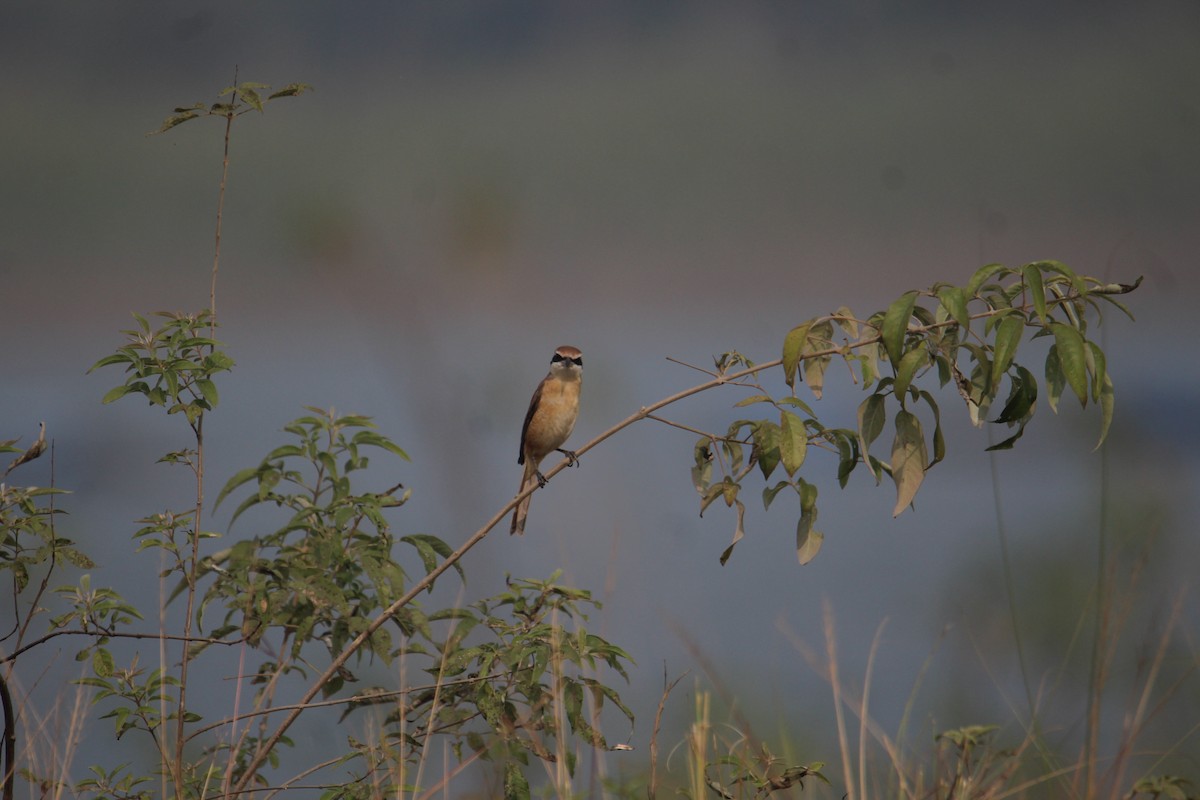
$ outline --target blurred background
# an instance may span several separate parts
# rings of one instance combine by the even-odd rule
[[[1100,416],[1065,404],[1056,418],[1044,405],[1016,449],[988,458],[989,432],[972,428],[954,392],[940,392],[950,454],[929,475],[913,509],[892,520],[893,489],[860,472],[839,491],[832,460],[810,460],[807,478],[819,485],[824,550],[804,568],[794,558],[795,507],[748,505],[747,536],[724,568],[718,564],[735,519],[716,505],[701,518],[689,473],[694,436],[649,421],[608,441],[534,497],[527,536],[493,535],[466,559],[466,601],[499,590],[506,574],[542,579],[556,569],[605,601],[588,625],[626,649],[639,664],[624,695],[639,717],[628,754],[608,768],[640,770],[664,676],[692,671],[668,708],[665,739],[676,742],[693,709],[686,694],[720,680],[765,738],[790,741],[799,760],[837,761],[830,690],[804,660],[798,641],[823,651],[821,603],[832,608],[845,678],[860,686],[877,631],[871,707],[884,730],[895,731],[928,657],[911,719],[921,733],[993,721],[1018,736],[1028,712],[1002,576],[997,504],[1008,539],[1027,670],[1055,731],[1067,742],[1082,729],[1099,531],[1105,529],[1118,570],[1140,568],[1129,629],[1113,670],[1132,681],[1180,592],[1195,589],[1200,388],[1191,333],[1200,233],[1200,6],[1196,3],[575,2],[147,3],[8,2],[0,12],[0,437],[32,441],[42,420],[55,444],[56,485],[73,490],[59,529],[99,561],[93,582],[120,586],[145,609],[157,604],[157,588],[129,581],[158,564],[152,553],[130,556],[134,519],[189,502],[189,476],[154,461],[188,442],[185,425],[131,399],[101,407],[117,371],[84,372],[118,345],[131,313],[207,307],[224,126],[206,119],[148,138],[174,107],[212,101],[232,80],[312,84],[316,91],[241,118],[234,127],[217,300],[221,338],[238,366],[220,381],[222,404],[206,423],[210,493],[285,439],[280,428],[310,405],[369,415],[414,461],[373,460],[379,488],[403,481],[414,497],[394,518],[396,533],[430,532],[457,546],[515,493],[520,420],[557,344],[585,351],[584,409],[571,444],[578,446],[643,405],[701,381],[667,356],[702,366],[730,348],[767,361],[793,325],[844,304],[864,318],[905,291],[941,280],[963,284],[982,263],[1059,259],[1083,274],[1144,285],[1127,300],[1139,321],[1111,315],[1093,337],[1107,347],[1117,410],[1106,452],[1094,452]],[[1194,679],[1160,719],[1180,772],[1200,776],[1200,746],[1178,737],[1200,714]],[[817,410],[825,424],[852,426],[862,394],[834,365]],[[693,427],[723,430],[741,393],[684,402],[667,415]],[[1198,600],[1183,596],[1188,633],[1171,663],[1195,666]],[[300,749],[343,740],[345,730],[302,723],[294,732]],[[72,674],[74,644],[44,647],[47,669]],[[1114,738],[1127,705],[1122,694],[1104,712]],[[12,478],[48,484],[48,458]],[[210,523],[224,532],[231,508],[222,507]],[[1025,345],[1036,374],[1045,350]]]

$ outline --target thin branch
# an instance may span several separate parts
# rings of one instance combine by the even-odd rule
[[[7,655],[0,656],[0,664],[13,662],[22,654],[56,637],[66,635],[77,635],[118,639],[122,638],[127,639],[144,640],[148,639],[185,642],[189,644],[198,643],[229,646],[241,643],[244,639],[235,639],[231,640],[202,637],[195,637],[157,633],[134,633],[97,630],[70,629],[53,631],[29,643]]]
[[[670,693],[675,687],[690,671],[686,671],[668,684],[666,666],[664,662],[664,690],[657,708],[649,748],[650,773],[647,791],[648,800],[655,800],[657,789],[657,776],[658,742],[662,719],[666,703]]]
[[[512,498],[457,549],[372,620],[370,624],[353,639],[312,684],[301,699],[301,707],[292,710],[265,742],[248,764],[235,789],[240,792],[246,787],[266,761],[269,754],[302,712],[303,705],[311,701],[370,636],[398,611],[410,603],[479,543],[525,499],[541,488],[536,482]],[[660,409],[695,395],[782,365],[782,359],[774,359],[728,375],[720,375],[710,380],[681,391],[639,409],[574,451],[577,456],[585,454],[608,439]],[[803,358],[816,358],[835,355],[881,342],[883,337],[876,335],[847,346],[832,347],[806,354]],[[953,318],[944,321],[908,327],[908,333],[923,333],[959,324]],[[543,474],[549,481],[574,462],[564,459]],[[1132,289],[1115,285],[1111,287],[1093,287],[1092,293],[1120,294]],[[1012,309],[987,309],[971,316],[971,320],[987,318]],[[1059,306],[1077,298],[1072,295],[1065,298],[1054,298],[1048,305]],[[1021,306],[1021,310],[1030,311],[1030,306]]]

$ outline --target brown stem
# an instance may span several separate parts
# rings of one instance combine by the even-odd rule
[[[234,793],[244,790],[283,736],[300,715],[305,705],[311,701],[370,636],[399,610],[410,603],[472,549],[524,499],[540,488],[536,482],[510,500],[456,550],[372,620],[370,624],[354,638],[307,690],[299,702],[258,750],[234,788]],[[686,389],[638,410],[600,434],[575,451],[577,456],[582,455],[628,427],[650,416],[653,412],[692,396],[748,377],[782,365],[782,359],[774,359],[734,373],[720,375],[713,379]],[[834,355],[881,342],[881,336],[872,336],[848,346],[833,347],[807,354],[803,358],[816,358]],[[922,333],[958,324],[954,319],[943,322],[909,327],[910,333]],[[543,474],[547,479],[551,479],[572,463],[565,459]],[[970,316],[971,319],[982,319],[1010,309],[989,309]],[[1075,298],[1071,296],[1052,300],[1051,305],[1061,305]],[[1093,289],[1093,293],[1101,293],[1101,289]]]

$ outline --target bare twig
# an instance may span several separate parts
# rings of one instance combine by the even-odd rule
[[[664,662],[664,671],[663,675],[664,689],[657,708],[649,748],[650,774],[647,792],[648,800],[655,800],[657,789],[658,738],[666,702],[671,692],[675,687],[690,671],[686,671],[668,684],[666,666]]]

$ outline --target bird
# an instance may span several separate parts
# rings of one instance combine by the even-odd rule
[[[582,353],[577,347],[566,345],[557,348],[552,358],[549,372],[534,391],[522,428],[518,463],[525,467],[518,494],[527,490],[536,479],[539,486],[545,486],[546,480],[539,470],[540,462],[554,450],[563,453],[572,465],[578,464],[575,452],[561,448],[572,432],[577,419],[582,381]],[[510,534],[523,534],[531,497],[527,496],[519,502],[513,514]]]

